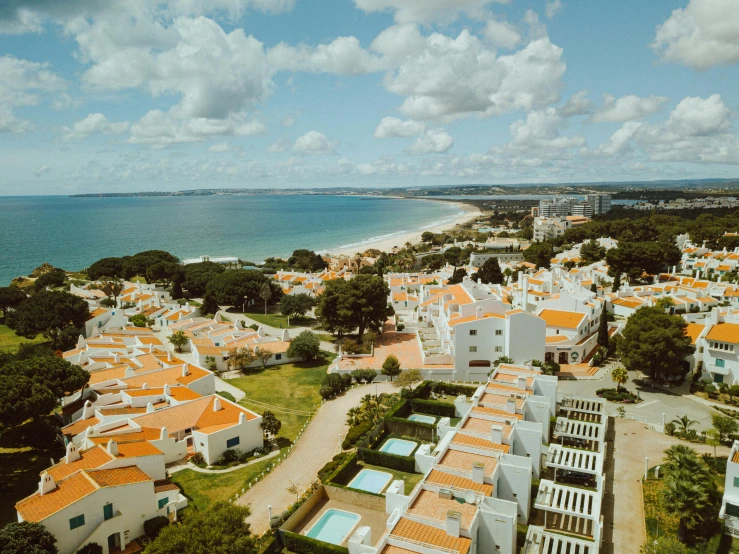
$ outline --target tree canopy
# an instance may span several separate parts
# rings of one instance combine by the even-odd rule
[[[531,244],[528,248],[523,251],[524,258],[527,262],[535,264],[539,268],[549,268],[554,255],[553,246],[550,242],[539,242]]]
[[[280,301],[280,310],[281,314],[287,317],[305,316],[316,304],[316,300],[310,295],[303,293],[291,294],[283,296]]]
[[[655,275],[680,261],[682,254],[674,242],[630,242],[620,241],[618,247],[610,249],[606,254],[606,261],[613,275],[626,273],[631,281],[640,279],[644,272],[651,275]]]
[[[57,356],[33,357],[8,363],[0,367],[0,375],[9,376],[22,376],[46,387],[51,391],[55,398],[60,398],[81,389],[90,380],[90,372]]]
[[[694,352],[690,337],[686,333],[687,322],[679,316],[666,314],[660,307],[642,307],[630,316],[621,334],[617,349],[624,366],[630,370],[640,370],[655,378],[663,378],[669,375],[678,375],[684,373],[684,362],[686,357]]]
[[[170,253],[160,250],[150,250],[137,253],[132,256],[116,257],[110,257],[104,258],[95,262],[88,267],[87,272],[88,277],[92,280],[98,280],[104,277],[130,279],[138,275],[145,277],[149,280],[147,272],[150,267],[160,263],[177,263],[178,259]],[[157,272],[162,271],[161,267]]]
[[[27,298],[27,294],[22,289],[12,286],[10,287],[0,287],[0,308],[4,313],[11,309],[15,309]]]
[[[316,272],[321,271],[327,267],[326,263],[320,255],[312,251],[305,249],[299,249],[294,251],[287,261],[288,264],[296,270],[310,272]]]
[[[272,291],[272,302],[276,301],[283,296],[282,290],[277,283],[270,280],[260,271],[256,270],[232,269],[218,274],[210,280],[206,287],[207,292],[213,294],[218,304],[240,307],[245,300],[249,303],[260,299],[260,291],[264,283],[269,283]]]
[[[207,285],[212,279],[226,270],[223,265],[208,261],[199,263],[184,265],[184,279],[182,286],[189,291],[192,296],[201,296],[205,293]]]
[[[492,257],[485,261],[475,275],[480,282],[484,284],[502,284],[505,278],[500,268],[498,258]]]
[[[357,329],[360,339],[367,328],[375,332],[381,332],[383,324],[394,312],[387,302],[389,288],[387,284],[381,277],[374,275],[358,275],[349,281],[338,279],[329,281],[324,292],[320,297],[316,310],[316,314],[322,326],[331,333],[345,334]]]
[[[0,530],[0,554],[57,554],[56,539],[42,524],[29,522],[14,522],[8,524]]]
[[[146,550],[148,554],[228,554],[236,552],[243,554],[255,554],[257,549],[249,527],[244,521],[250,512],[248,508],[220,501],[201,511],[191,511],[181,524],[166,526]]]
[[[600,245],[594,238],[589,241],[583,243],[580,252],[580,257],[584,263],[590,264],[603,259],[606,254],[606,249]]]
[[[89,316],[89,308],[87,302],[83,299],[63,291],[40,291],[19,304],[14,311],[8,313],[6,317],[6,323],[18,335],[27,338],[32,338],[41,333],[47,338],[51,340],[55,348],[64,350],[70,348],[76,340],[80,330]]]
[[[286,355],[290,358],[300,357],[306,360],[312,360],[320,355],[320,342],[317,336],[309,330],[305,330],[291,341]]]
[[[43,274],[37,278],[34,284],[34,288],[37,290],[42,290],[48,287],[59,287],[63,285],[66,279],[66,272],[63,270],[58,268],[54,268]]]

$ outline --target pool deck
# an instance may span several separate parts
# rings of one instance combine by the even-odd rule
[[[313,526],[320,518],[326,510],[331,509],[340,510],[361,515],[361,519],[354,530],[361,526],[369,526],[371,529],[371,541],[373,545],[377,544],[385,531],[386,527],[386,521],[389,516],[385,513],[330,499],[324,499],[313,509],[307,515],[292,532],[303,534]],[[346,540],[341,546],[346,546]]]

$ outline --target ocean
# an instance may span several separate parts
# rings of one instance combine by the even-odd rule
[[[322,252],[355,247],[454,220],[462,212],[458,205],[446,202],[348,196],[306,195],[265,195],[261,196],[213,196],[78,198],[59,196],[35,197],[0,197],[0,286],[6,286],[14,277],[27,274],[45,262],[69,271],[82,269],[102,257],[130,255],[143,250],[158,249],[165,250],[180,258],[201,256],[237,256],[243,260],[259,262],[270,256],[287,257],[296,249],[304,248]]]

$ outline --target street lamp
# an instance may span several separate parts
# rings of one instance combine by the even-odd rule
[[[378,385],[379,384],[375,383],[375,396],[377,400],[378,397]]]
[[[272,514],[272,506],[270,505],[268,505],[269,521],[269,522],[271,526]]]

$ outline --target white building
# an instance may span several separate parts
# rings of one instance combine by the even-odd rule
[[[725,487],[719,517],[724,519],[724,529],[726,533],[735,537],[739,537],[739,441],[735,440],[732,447],[727,460],[725,479]]]
[[[533,234],[533,241],[545,241],[563,235],[567,229],[569,229],[571,225],[566,216],[548,217],[544,216],[534,217]]]

